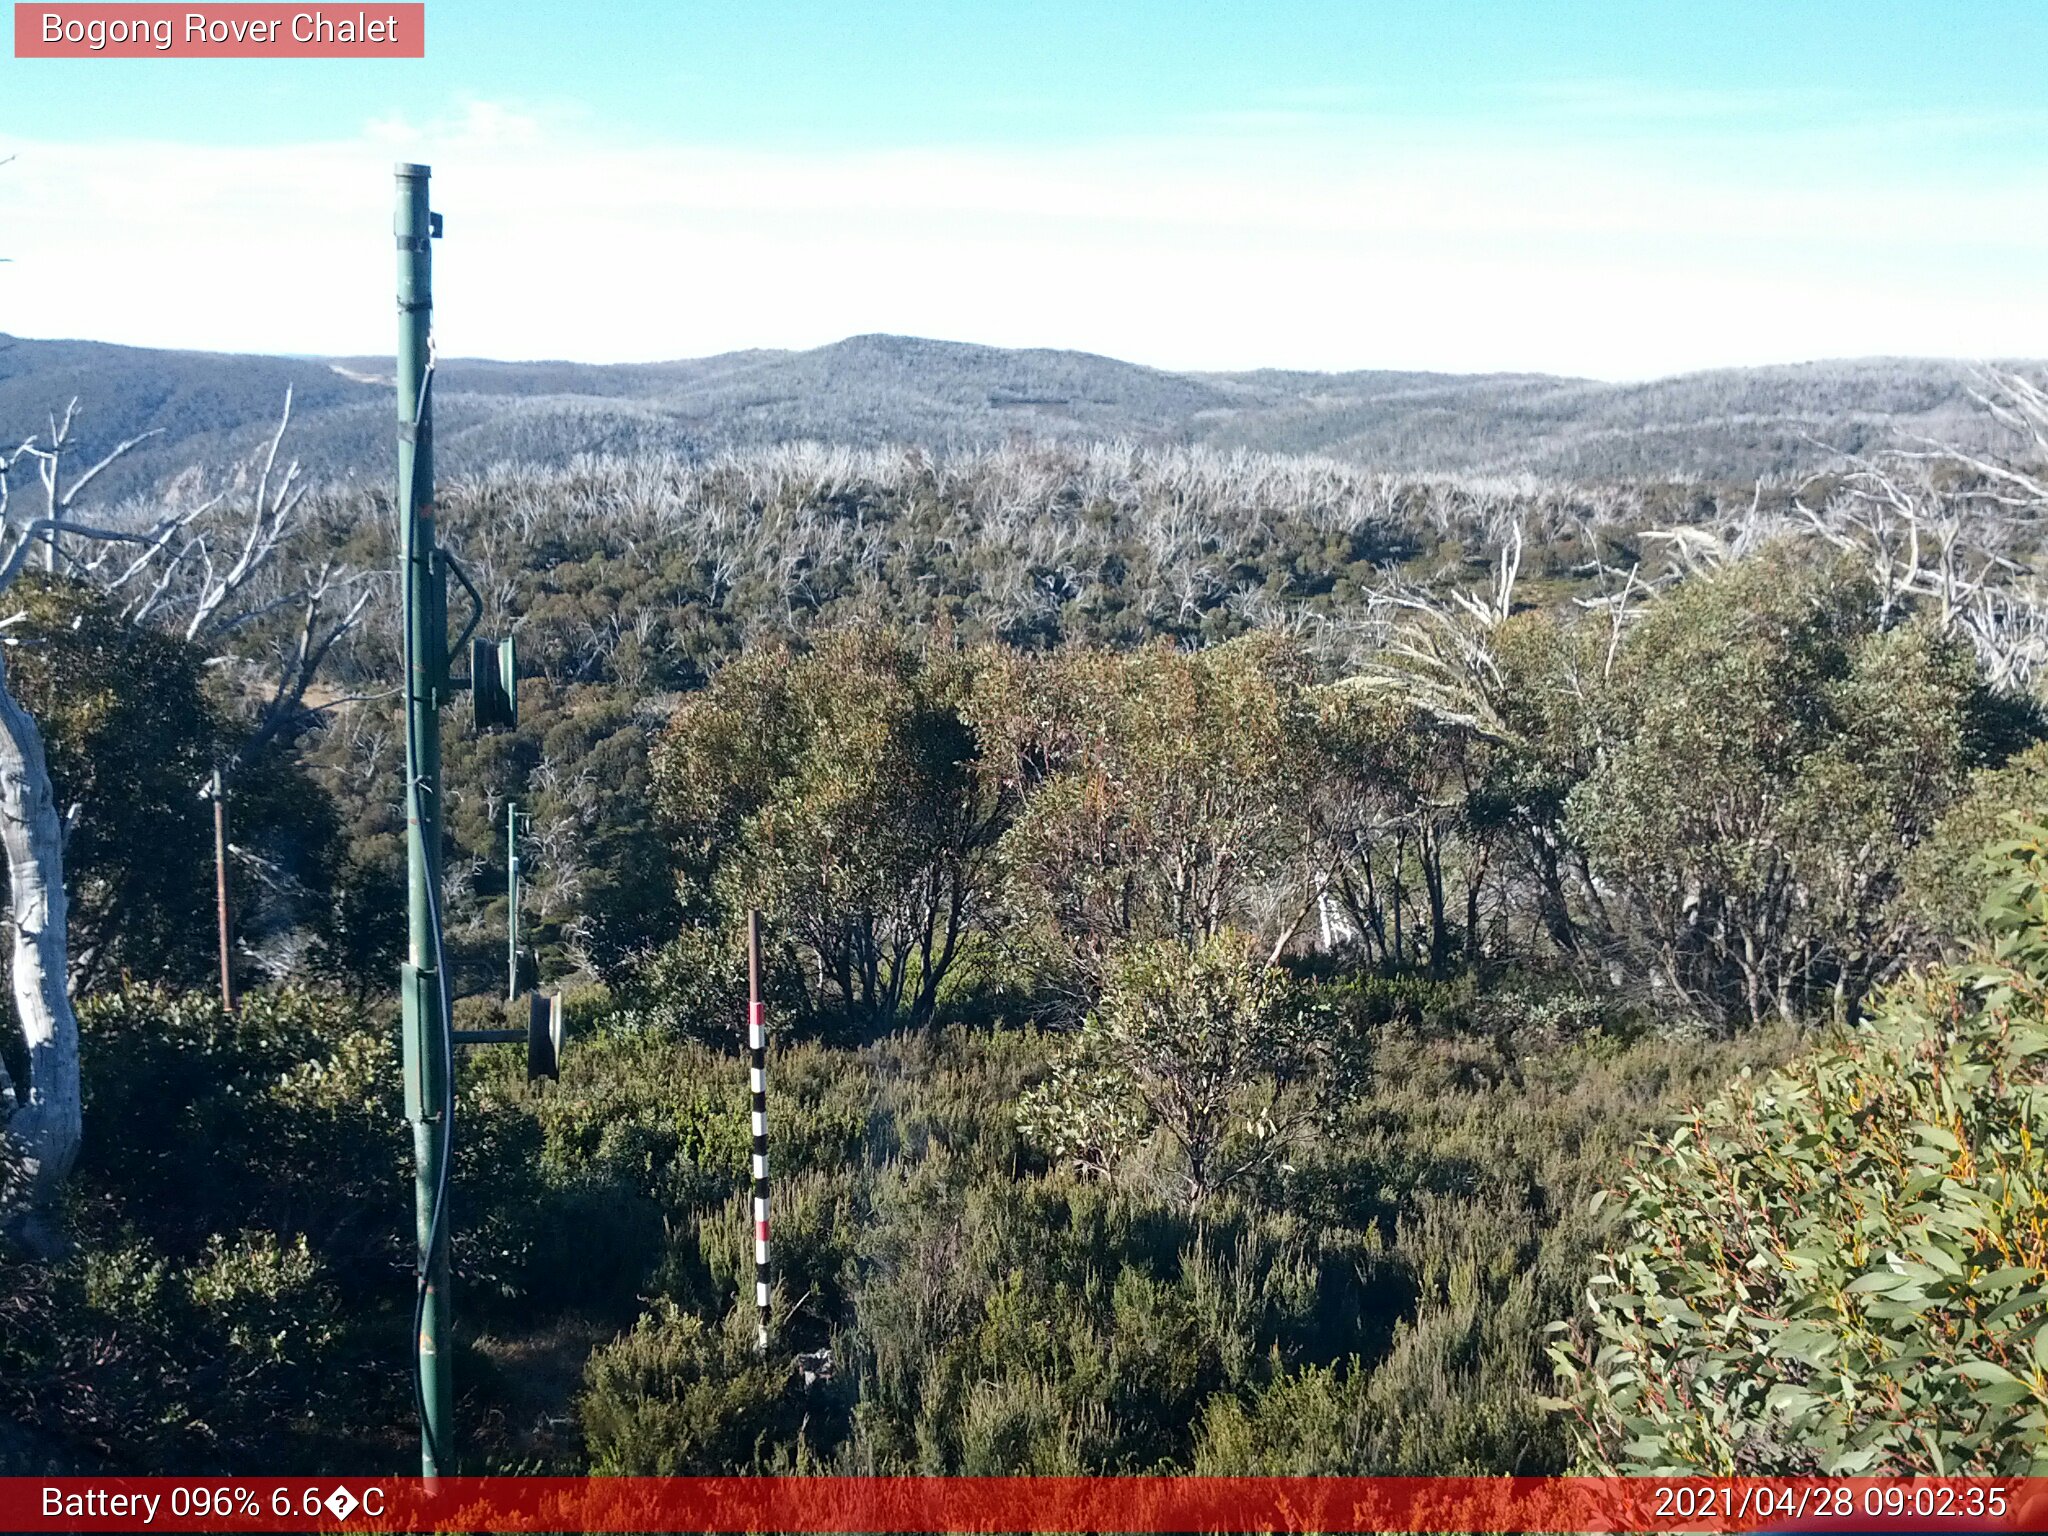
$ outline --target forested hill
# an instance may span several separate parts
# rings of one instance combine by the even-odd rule
[[[1831,456],[1918,438],[1979,443],[1985,420],[1970,397],[1975,371],[1965,362],[1875,359],[1719,371],[1630,384],[1519,374],[1459,375],[1383,371],[1178,374],[1075,351],[1005,349],[875,334],[804,352],[751,351],[645,366],[448,360],[436,378],[441,469],[449,473],[508,458],[557,463],[583,451],[695,450],[803,439],[867,446],[901,441],[941,450],[1025,437],[1112,438],[1323,454],[1391,472],[1533,472],[1576,479],[1622,477],[1741,479],[1817,466]],[[339,475],[384,472],[390,432],[390,361],[378,358],[292,358],[160,350],[0,336],[0,428],[23,436],[75,395],[81,403],[82,448],[94,457],[119,438],[152,429],[157,435],[110,474],[109,492],[134,493],[193,462],[226,460],[269,428],[288,385],[295,391],[294,451],[314,471]]]

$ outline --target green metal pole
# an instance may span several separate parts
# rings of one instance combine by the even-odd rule
[[[415,1142],[417,1239],[425,1289],[416,1344],[422,1415],[422,1473],[429,1478],[453,1470],[448,1221],[438,1207],[444,1193],[449,1127],[445,1116],[446,1066],[452,1054],[437,972],[440,878],[440,765],[439,710],[447,692],[445,575],[436,548],[429,367],[432,294],[428,166],[400,164],[396,167],[398,495],[405,636],[411,660],[406,681],[407,718],[409,942],[403,981],[403,1046],[407,1108]]]
[[[519,919],[520,915],[520,879],[521,869],[518,844],[518,804],[508,801],[507,820],[508,892],[508,1000],[516,1001],[520,991]]]

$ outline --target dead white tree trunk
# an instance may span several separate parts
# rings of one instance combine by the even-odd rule
[[[0,1066],[0,1098],[9,1099],[6,1130],[22,1161],[27,1205],[32,1210],[48,1204],[77,1159],[82,1133],[78,1032],[68,991],[67,904],[62,865],[62,833],[39,729],[6,688],[4,659],[0,659],[0,842],[6,857],[13,938],[11,961],[13,1002],[29,1053],[26,1092],[18,1095]]]

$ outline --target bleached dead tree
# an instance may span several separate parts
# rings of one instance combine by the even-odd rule
[[[47,439],[29,438],[17,448],[8,468],[24,459],[34,462],[43,495],[45,528],[42,532],[45,572],[55,573],[69,568],[63,542],[64,525],[79,500],[101,474],[150,436],[157,435],[153,430],[120,442],[104,456],[66,483],[62,480],[67,454],[74,444],[73,430],[76,425],[78,402],[75,397],[69,401],[61,417],[50,416]]]
[[[14,1008],[27,1052],[26,1081],[18,1085],[0,1060],[0,1108],[7,1136],[19,1158],[28,1208],[46,1205],[75,1162],[82,1136],[77,1026],[69,995],[66,891],[63,872],[64,827],[56,806],[42,733],[8,688],[4,648],[0,646],[0,843],[7,863],[12,941],[10,968]],[[144,531],[79,525],[69,517],[79,489],[134,444],[132,439],[64,489],[62,460],[75,412],[68,408],[61,424],[54,421],[48,441],[28,440],[0,461],[0,600],[14,586],[40,540],[53,567],[65,558],[59,531],[88,545],[119,546],[141,556],[160,549],[178,530],[173,516]],[[45,494],[41,515],[22,517],[13,512],[12,477],[25,461],[35,465]],[[16,614],[0,620],[0,628],[19,622]]]
[[[1500,713],[1502,677],[1493,649],[1493,632],[1512,614],[1523,549],[1521,526],[1515,523],[1501,541],[1492,586],[1483,595],[1455,588],[1446,596],[1418,586],[1392,581],[1369,598],[1369,612],[1382,626],[1378,647],[1345,682],[1349,686],[1393,693],[1440,721],[1498,740],[1512,739],[1513,732]]]
[[[82,492],[148,435],[127,439],[75,477],[65,478],[77,414],[75,401],[39,435],[0,457],[0,606],[39,548],[50,571],[83,581],[124,604],[127,618],[169,626],[194,643],[225,648],[228,638],[276,616],[289,615],[297,622],[280,626],[275,679],[236,758],[237,764],[304,714],[307,691],[336,644],[363,620],[372,592],[366,580],[328,561],[304,573],[285,571],[279,558],[297,532],[305,498],[294,463],[279,475],[275,463],[290,413],[290,399],[265,452],[223,489],[142,517],[116,514],[91,524],[76,516]],[[7,686],[4,647],[0,647],[0,841],[7,863],[13,1005],[28,1053],[25,1080],[18,1083],[0,1062],[0,1121],[21,1162],[28,1208],[46,1205],[74,1165],[82,1134],[77,1026],[70,999],[64,854],[66,819],[57,808],[42,734]],[[30,465],[42,495],[35,511],[17,509],[13,482]],[[19,612],[0,618],[0,635],[21,621]]]
[[[279,466],[279,453],[290,424],[293,398],[288,388],[278,423],[261,451],[237,468],[222,490],[198,499],[171,536],[118,570],[103,556],[85,578],[123,601],[122,615],[133,623],[158,625],[211,652],[209,666],[239,671],[244,695],[255,701],[254,717],[220,771],[227,780],[274,741],[353,696],[328,700],[311,710],[306,698],[335,649],[363,624],[383,573],[357,571],[324,553],[317,561],[297,563],[281,558],[309,529],[309,490],[296,459]],[[258,626],[267,629],[264,659],[252,658],[243,642]]]
[[[1970,642],[1991,684],[2026,693],[2048,672],[2048,592],[2035,559],[2048,514],[2048,390],[2021,375],[1987,369],[1974,396],[1992,420],[2012,433],[2013,449],[2001,457],[1932,440],[1871,455],[1840,455],[1837,464],[1785,490],[1788,503],[1765,507],[1761,482],[1746,507],[1731,508],[1705,524],[1645,530],[1640,537],[1665,554],[1665,569],[1643,583],[1649,592],[1738,563],[1774,539],[1808,539],[1844,552],[1866,571],[1875,589],[1879,622],[1889,625],[1915,614]]]

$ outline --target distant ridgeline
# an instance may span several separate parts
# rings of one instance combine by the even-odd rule
[[[1405,372],[1185,374],[1157,370],[1086,353],[995,348],[875,334],[804,352],[752,351],[657,364],[447,361],[438,375],[440,463],[447,474],[513,459],[557,464],[583,453],[695,452],[800,440],[859,446],[981,447],[1021,438],[1116,439],[1326,456],[1385,472],[1739,481],[1818,468],[1837,456],[1927,439],[1987,447],[1970,363],[1877,359],[1725,370],[1628,385],[1527,374],[1455,375]],[[195,463],[228,464],[274,425],[287,385],[294,391],[293,451],[316,475],[381,477],[387,469],[391,416],[388,358],[295,358],[160,350],[0,336],[0,428],[23,435],[75,395],[80,400],[83,462],[139,431],[158,434],[109,472],[102,488],[112,497],[141,493]]]

